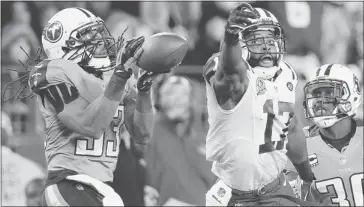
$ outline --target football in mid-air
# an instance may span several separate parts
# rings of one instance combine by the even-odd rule
[[[179,35],[172,33],[158,33],[146,38],[142,46],[143,50],[144,50],[138,61],[138,66],[147,71],[159,73],[164,73],[168,72],[173,68],[177,66],[181,63],[184,58],[186,54],[188,49],[187,44],[187,40]]]

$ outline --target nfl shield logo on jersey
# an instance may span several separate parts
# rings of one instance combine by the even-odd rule
[[[258,77],[256,81],[256,85],[257,95],[261,95],[265,93],[266,91],[266,87],[263,79],[262,79]]]
[[[293,91],[293,84],[290,82],[287,83],[287,88],[291,91]]]
[[[218,196],[220,197],[224,197],[226,193],[226,190],[223,188],[219,188],[218,192],[217,193]]]

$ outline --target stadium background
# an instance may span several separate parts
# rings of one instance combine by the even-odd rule
[[[1,87],[18,77],[16,73],[6,69],[22,68],[18,61],[26,61],[27,57],[20,46],[34,58],[40,45],[40,39],[43,27],[48,19],[58,11],[66,7],[75,6],[86,8],[103,19],[113,36],[117,37],[128,26],[127,37],[139,36],[141,35],[148,36],[158,32],[168,31],[177,33],[187,38],[189,45],[189,50],[184,62],[173,72],[188,77],[194,88],[193,96],[197,105],[194,110],[195,116],[200,119],[197,130],[202,134],[206,133],[206,104],[204,92],[205,88],[201,74],[203,65],[212,54],[218,51],[219,42],[224,31],[224,26],[230,10],[236,3],[232,2],[134,2],[83,2],[79,1],[73,2],[19,2],[1,2],[1,43],[2,47],[1,60]],[[302,86],[310,76],[320,65],[328,63],[338,63],[347,65],[356,73],[362,85],[363,81],[363,2],[273,2],[251,1],[252,6],[266,8],[276,15],[286,32],[287,38],[287,54],[284,59],[291,63],[297,71],[300,81],[297,91],[297,103],[296,111],[303,123],[310,124],[303,118],[302,99]],[[2,111],[8,114],[11,119],[14,132],[9,144],[17,153],[46,167],[43,150],[44,124],[33,99],[2,102]],[[202,143],[205,136],[200,136]]]

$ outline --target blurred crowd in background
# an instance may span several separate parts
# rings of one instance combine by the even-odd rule
[[[27,2],[1,2],[1,87],[18,77],[16,73],[6,69],[22,68],[19,61],[25,62],[28,58],[27,53],[34,58],[40,45],[42,30],[49,18],[62,9],[68,7],[81,7],[89,10],[104,20],[112,35],[116,38],[128,27],[126,39],[136,36],[148,36],[160,32],[174,32],[188,39],[189,50],[182,64],[172,74],[162,75],[154,82],[155,106],[157,113],[153,138],[147,149],[132,144],[127,135],[123,136],[123,141],[120,146],[120,153],[113,186],[127,205],[189,205],[204,205],[204,194],[216,180],[210,171],[210,163],[205,161],[204,142],[208,126],[206,113],[205,87],[201,73],[203,65],[211,55],[219,50],[219,45],[230,10],[238,2],[207,2],[203,1],[175,2],[146,2],[132,1],[114,2],[101,1],[97,2],[65,1]],[[287,53],[284,59],[292,64],[300,79],[297,94],[296,112],[301,118],[302,123],[308,124],[303,115],[302,100],[302,87],[320,65],[330,63],[339,63],[350,67],[363,84],[363,2],[272,2],[250,1],[254,7],[265,8],[274,13],[285,30],[287,38]],[[44,124],[33,99],[28,100],[12,100],[2,104],[2,205],[37,205],[46,173],[43,147],[44,133]]]

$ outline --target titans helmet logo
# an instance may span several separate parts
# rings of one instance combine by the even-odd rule
[[[51,42],[54,43],[58,41],[62,38],[63,32],[63,27],[61,23],[57,21],[55,22],[54,22],[47,27],[46,34],[46,39]]]

